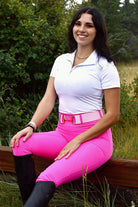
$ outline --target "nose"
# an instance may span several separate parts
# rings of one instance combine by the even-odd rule
[[[85,26],[83,25],[82,24],[79,28],[80,33],[81,32],[85,32]]]

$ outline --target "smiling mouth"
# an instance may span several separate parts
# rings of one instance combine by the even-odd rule
[[[78,37],[82,38],[86,38],[87,36],[88,35],[84,35],[78,34]]]

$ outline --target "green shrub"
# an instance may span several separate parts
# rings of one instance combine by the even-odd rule
[[[0,3],[0,44],[0,72],[1,70],[0,84],[0,138],[10,137],[17,131],[23,127],[30,119],[38,103],[44,94],[52,65],[54,60],[61,52],[65,52],[67,45],[66,35],[68,23],[65,11],[65,6],[66,2],[64,0],[38,1],[33,4],[31,0],[24,1],[16,0],[1,0]],[[45,127],[40,128],[48,129],[54,126],[48,125]],[[3,140],[3,144],[8,141]]]

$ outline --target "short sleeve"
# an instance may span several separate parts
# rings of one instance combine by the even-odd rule
[[[55,77],[56,77],[56,75],[63,64],[64,60],[64,56],[66,55],[63,54],[59,56],[58,56],[54,62],[54,63],[51,70],[50,75],[50,76]]]
[[[102,89],[116,88],[120,88],[120,81],[119,74],[116,67],[113,62],[108,62],[102,67],[101,76]]]

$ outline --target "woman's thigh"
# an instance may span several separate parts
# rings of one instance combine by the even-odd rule
[[[57,187],[62,184],[80,178],[83,174],[84,173],[89,173],[95,170],[105,163],[108,159],[109,160],[112,154],[112,142],[106,140],[102,138],[98,137],[98,138],[88,141],[84,143],[67,159],[65,157],[60,160],[55,161],[54,163],[50,165],[47,169],[40,174],[37,180],[38,181],[45,181],[47,180],[55,182],[55,183]]]
[[[17,156],[22,156],[27,154],[31,154],[42,157],[47,159],[52,160],[56,157],[61,150],[67,143],[66,139],[56,130],[57,131],[45,132],[35,133],[25,142],[23,141],[23,137],[20,139],[18,148],[16,145],[15,145],[13,149],[13,154]]]

